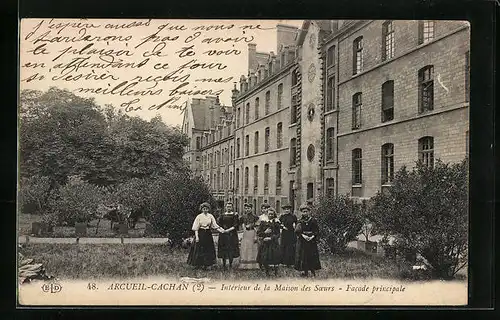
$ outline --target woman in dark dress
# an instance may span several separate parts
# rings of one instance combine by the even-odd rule
[[[226,261],[230,262],[229,263],[229,267],[232,268],[233,259],[240,256],[238,235],[239,221],[238,214],[235,212],[233,212],[233,206],[229,201],[226,205],[226,211],[220,215],[218,219],[218,223],[225,231],[219,235],[218,244],[218,257],[222,259],[224,271],[227,269],[226,265]]]
[[[258,228],[257,235],[260,241],[260,245],[257,260],[259,264],[263,266],[267,276],[269,276],[270,267],[274,267],[274,274],[277,275],[278,267],[281,261],[281,257],[279,244],[280,230],[281,225],[279,221],[276,217],[276,211],[272,208],[268,208],[268,221],[261,221],[261,222]]]
[[[282,264],[283,264],[289,267],[293,266],[295,262],[296,246],[296,238],[295,229],[297,221],[297,217],[291,212],[291,205],[283,205],[282,208],[284,210],[283,214],[279,218],[281,225],[281,233],[280,244],[281,250]]]
[[[315,271],[321,269],[320,259],[319,261],[318,242],[319,228],[316,220],[311,215],[309,206],[303,204],[300,208],[302,215],[296,227],[295,231],[297,235],[297,251],[295,263],[295,269],[302,272],[302,276],[308,276],[308,272],[311,271],[312,275],[315,276]]]
[[[197,268],[201,268],[205,269],[210,266],[216,264],[216,256],[214,243],[211,230],[216,228],[220,233],[225,231],[217,224],[213,215],[209,213],[211,205],[205,202],[200,205],[200,211],[203,211],[194,220],[192,228],[195,234],[195,238],[188,256],[187,263]]]

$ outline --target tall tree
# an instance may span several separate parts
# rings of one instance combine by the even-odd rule
[[[158,116],[149,121],[136,117],[131,117],[110,105],[98,106],[93,99],[78,97],[69,91],[51,87],[47,92],[32,90],[25,90],[21,93],[20,118],[20,154],[21,176],[28,177],[36,175],[49,177],[52,187],[58,184],[64,184],[70,175],[81,175],[86,181],[100,185],[110,185],[127,181],[132,178],[146,178],[165,175],[170,172],[188,172],[188,168],[182,159],[184,148],[187,144],[187,137],[178,129],[167,126]]]

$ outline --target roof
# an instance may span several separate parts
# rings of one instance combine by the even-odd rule
[[[332,20],[304,20],[303,24],[300,30],[299,35],[297,39],[297,45],[302,45],[304,41],[306,35],[308,31],[311,24],[312,23],[316,24],[322,32],[329,33],[333,32],[333,25]]]
[[[216,97],[209,96],[203,99],[192,99],[190,106],[191,107],[191,111],[193,115],[193,128],[200,130],[210,130],[209,124],[210,126],[209,115],[209,107],[214,105],[216,101]],[[226,114],[230,114],[233,112],[233,108],[229,106],[221,106],[221,109],[224,109]]]

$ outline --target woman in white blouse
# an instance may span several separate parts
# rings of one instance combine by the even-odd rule
[[[211,230],[214,229],[224,234],[225,230],[218,225],[214,217],[210,212],[210,204],[205,202],[200,205],[201,213],[197,215],[193,223],[192,229],[195,234],[195,239],[189,253],[187,263],[197,268],[201,268],[205,269],[210,266],[216,264],[216,256],[214,243]]]

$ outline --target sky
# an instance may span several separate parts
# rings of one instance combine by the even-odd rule
[[[220,93],[221,104],[231,105],[231,90],[240,77],[248,73],[248,43],[255,43],[259,52],[277,51],[276,34],[276,24],[285,24],[300,28],[303,20],[171,20],[65,19],[22,19],[20,34],[20,89],[46,90],[53,86],[69,90],[81,96],[94,97],[98,105],[110,104],[148,120],[159,113],[165,123],[172,125],[182,125],[182,114],[178,108],[190,98],[204,97],[203,90],[209,93]],[[225,80],[220,83],[208,83],[202,79]]]

